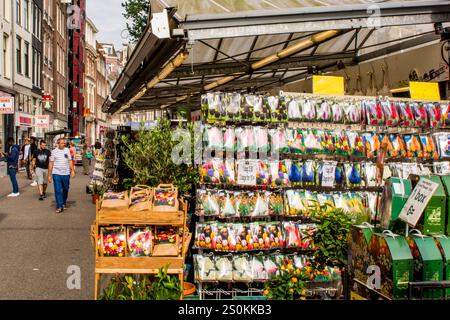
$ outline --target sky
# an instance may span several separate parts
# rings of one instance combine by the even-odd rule
[[[123,32],[126,28],[126,21],[122,14],[122,8],[121,6],[122,0],[87,0],[86,14],[93,22],[99,31],[96,36],[98,42],[111,42],[115,45],[116,49],[120,49],[126,40],[122,38],[121,34],[127,38],[127,32]]]

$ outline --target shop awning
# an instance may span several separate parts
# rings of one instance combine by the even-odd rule
[[[113,89],[111,97],[104,105],[103,110],[109,113],[122,112],[137,112],[146,110],[183,107],[200,108],[200,94],[209,91],[221,90],[232,91],[267,91],[306,78],[314,72],[337,70],[403,50],[434,42],[440,41],[440,36],[435,31],[435,23],[442,23],[444,28],[450,20],[450,1],[384,1],[376,4],[371,1],[329,0],[314,1],[276,0],[229,1],[224,0],[168,1],[155,0],[151,2],[153,12],[159,12],[163,9],[178,5],[178,9],[169,9],[170,26],[183,36],[170,39],[159,39],[148,29],[139,42],[121,77]]]

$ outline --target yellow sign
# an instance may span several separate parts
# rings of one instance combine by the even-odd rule
[[[350,294],[350,300],[368,300],[365,298],[353,291],[351,291]]]
[[[344,84],[344,77],[328,76],[313,76],[313,93],[316,94],[342,95],[346,94],[345,93]]]
[[[440,97],[439,86],[437,82],[417,82],[411,81],[410,84],[410,93],[411,99],[424,100],[428,100],[439,101]]]

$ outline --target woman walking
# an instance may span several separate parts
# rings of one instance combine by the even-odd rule
[[[82,153],[82,161],[84,173],[84,175],[89,175],[90,164],[90,160],[92,157],[91,151],[86,143],[83,144]]]

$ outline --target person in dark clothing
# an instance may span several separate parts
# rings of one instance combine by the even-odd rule
[[[39,149],[36,150],[33,155],[32,166],[34,170],[35,175],[37,182],[39,194],[39,200],[43,201],[46,197],[46,193],[48,180],[48,170],[49,162],[51,154],[51,151],[46,148],[46,142],[43,140],[41,140]]]
[[[14,144],[14,140],[11,136],[7,141],[9,149],[7,157],[7,171],[11,181],[13,189],[12,193],[7,196],[10,197],[16,197],[20,195],[19,193],[19,189],[16,176],[17,175],[19,158],[20,153],[20,149],[18,145]]]
[[[28,179],[30,179],[30,181],[33,177],[32,170],[32,161],[35,153],[38,149],[36,142],[36,138],[31,136],[30,141],[29,154],[26,156],[28,156],[27,167],[27,171]],[[31,185],[36,187],[36,183],[35,179]]]

